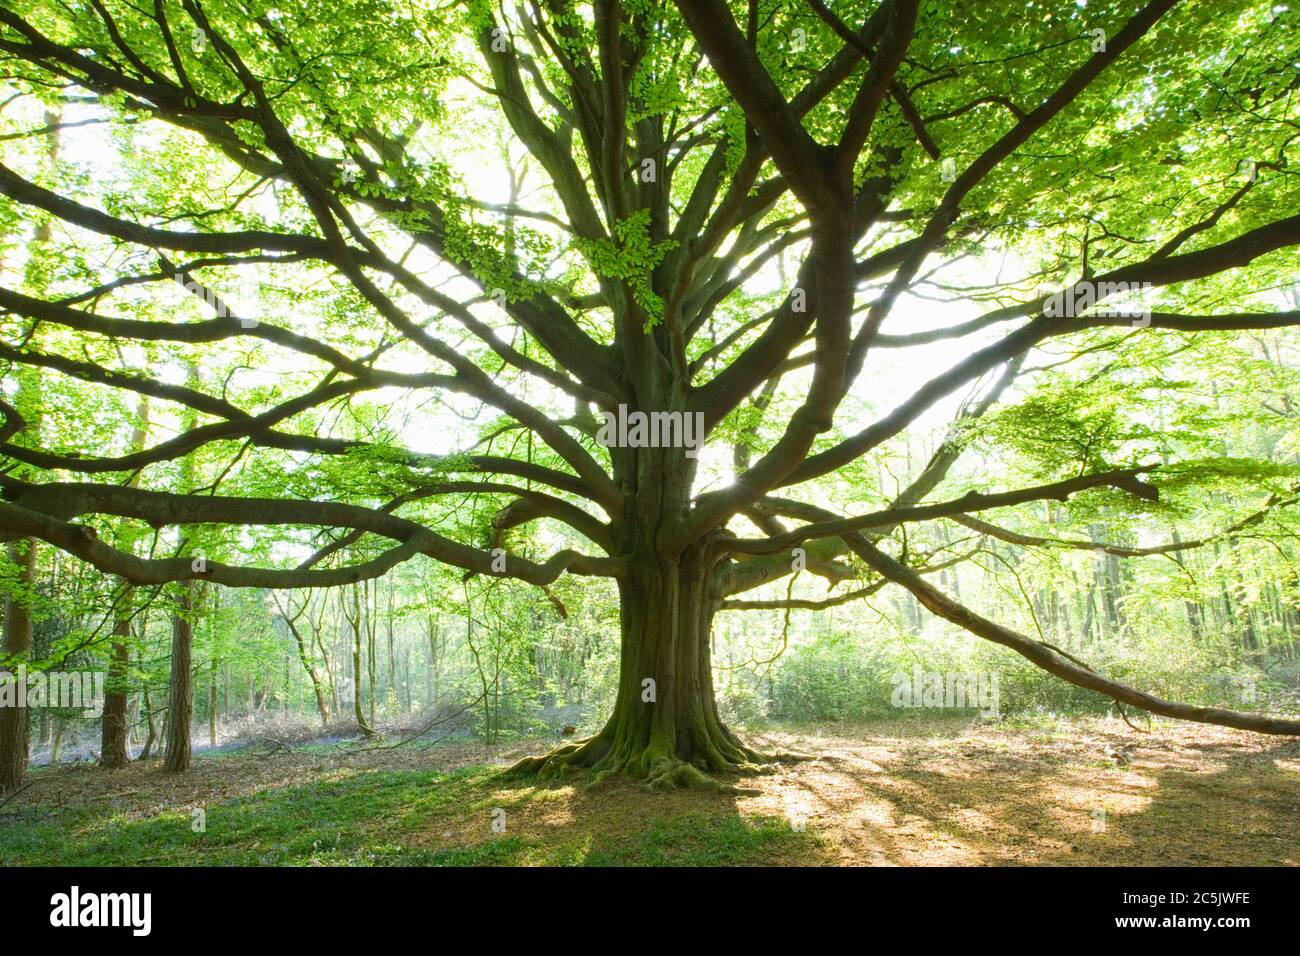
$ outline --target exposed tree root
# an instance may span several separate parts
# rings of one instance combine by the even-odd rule
[[[576,743],[563,746],[544,754],[526,757],[519,760],[505,772],[509,775],[536,775],[543,779],[548,779],[570,771],[581,769],[583,765],[581,756],[574,757],[596,738],[587,738]]]
[[[641,747],[626,741],[620,746],[611,746],[603,733],[557,748],[550,753],[522,758],[505,772],[511,776],[535,775],[544,781],[587,770],[591,786],[621,774],[643,781],[651,789],[662,791],[680,789],[703,790],[739,795],[751,795],[759,792],[721,780],[718,776],[741,776],[769,774],[776,771],[776,764],[813,759],[810,755],[784,753],[764,754],[747,747],[727,731],[717,738],[711,737],[695,749],[699,752],[690,759],[683,758],[652,742]]]

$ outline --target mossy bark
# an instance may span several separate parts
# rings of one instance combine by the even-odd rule
[[[703,564],[703,548],[697,548],[670,562],[647,554],[638,555],[620,589],[621,629],[621,662],[617,697],[612,714],[599,734],[544,755],[524,759],[511,769],[517,773],[537,773],[546,778],[571,770],[588,769],[596,781],[619,772],[645,781],[654,788],[730,788],[714,774],[755,770],[772,759],[747,748],[721,721],[714,692],[709,635],[719,598],[712,588],[712,570]]]

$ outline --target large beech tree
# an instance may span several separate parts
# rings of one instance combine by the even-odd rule
[[[44,168],[19,147],[51,133],[39,124],[13,133],[0,181],[10,242],[35,218],[55,223],[46,292],[0,283],[1,361],[46,383],[39,434],[15,387],[1,406],[0,528],[12,542],[44,541],[135,587],[199,579],[230,587],[301,588],[355,584],[418,556],[547,588],[565,573],[615,581],[622,617],[619,691],[609,722],[593,737],[521,763],[519,770],[627,772],[658,786],[720,785],[714,774],[766,761],[720,721],[708,640],[715,613],[757,607],[825,607],[889,585],[908,589],[930,612],[1011,649],[1065,680],[1157,714],[1272,733],[1300,734],[1300,721],[1171,702],[1106,677],[1072,655],[980,616],[926,578],[944,562],[907,547],[909,526],[952,520],[1016,544],[996,510],[1089,496],[1122,510],[1160,508],[1162,488],[1214,472],[1213,462],[1160,461],[1141,446],[1084,450],[1025,484],[956,494],[945,483],[979,420],[1000,407],[1046,346],[1136,348],[1148,340],[1300,325],[1268,292],[1294,274],[1300,230],[1292,152],[1299,133],[1293,14],[1242,0],[936,3],[913,0],[523,0],[519,3],[211,0],[7,0],[0,14],[6,109],[57,106],[66,144],[60,169]],[[959,395],[969,396],[933,457],[900,489],[871,486],[870,458]],[[706,448],[607,446],[596,440],[603,416],[637,413],[703,414]],[[422,436],[388,427],[381,410],[398,395],[481,425],[478,441],[432,454]],[[987,309],[974,317],[917,327],[917,304],[943,270],[947,299]],[[741,596],[805,571],[847,590],[822,599]],[[906,369],[915,389],[896,408],[870,411],[878,375]],[[1260,513],[1292,503],[1259,472]],[[964,345],[948,366],[932,365],[936,342]],[[1123,553],[1126,560],[1205,543],[1193,540]],[[143,427],[129,412],[143,395],[155,412]],[[1115,294],[1150,287],[1151,309]],[[262,547],[272,531],[301,550]],[[120,158],[96,165],[93,143]]]

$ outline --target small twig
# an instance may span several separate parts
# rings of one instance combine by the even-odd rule
[[[1121,717],[1127,725],[1135,731],[1141,733],[1150,733],[1149,729],[1145,730],[1136,726],[1129,720],[1128,716],[1124,710],[1122,704],[1116,699],[1114,703],[1119,712]]]
[[[21,786],[13,791],[6,797],[2,800],[0,800],[0,808],[2,808],[9,802],[21,793],[30,788],[35,781],[31,781]]]
[[[1055,645],[1045,641],[1039,641],[1039,643],[1075,663],[1084,669],[1092,673],[1098,673],[1085,662],[1063,650]],[[1132,723],[1123,708],[1122,704],[1119,700],[1111,698],[1124,722],[1137,733],[1149,733],[1150,731],[1138,727]]]

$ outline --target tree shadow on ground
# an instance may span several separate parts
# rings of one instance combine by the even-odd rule
[[[0,823],[0,861],[14,863],[300,864],[823,865],[1295,865],[1300,862],[1300,742],[1170,722],[1144,735],[1107,721],[1075,721],[1025,727],[949,718],[750,736],[758,748],[814,753],[817,759],[779,765],[773,772],[738,779],[753,795],[690,791],[659,793],[624,778],[591,786],[582,774],[552,783],[503,776],[500,767],[531,745],[485,750],[374,753],[349,757],[223,758],[198,761],[195,773],[175,779],[144,765],[109,773],[87,769],[59,770],[7,809]],[[193,808],[206,810],[206,832],[192,831]],[[81,805],[63,806],[67,791],[81,795]]]
[[[865,730],[861,737],[821,736],[797,742],[822,755],[817,761],[784,770],[756,801],[741,801],[740,812],[756,813],[799,804],[812,813],[808,828],[837,850],[843,864],[1290,865],[1300,863],[1300,840],[1295,823],[1300,807],[1300,743],[1196,725],[1167,725],[1148,735],[1093,722],[1067,725],[1063,730],[1006,729],[977,723],[913,735]]]

